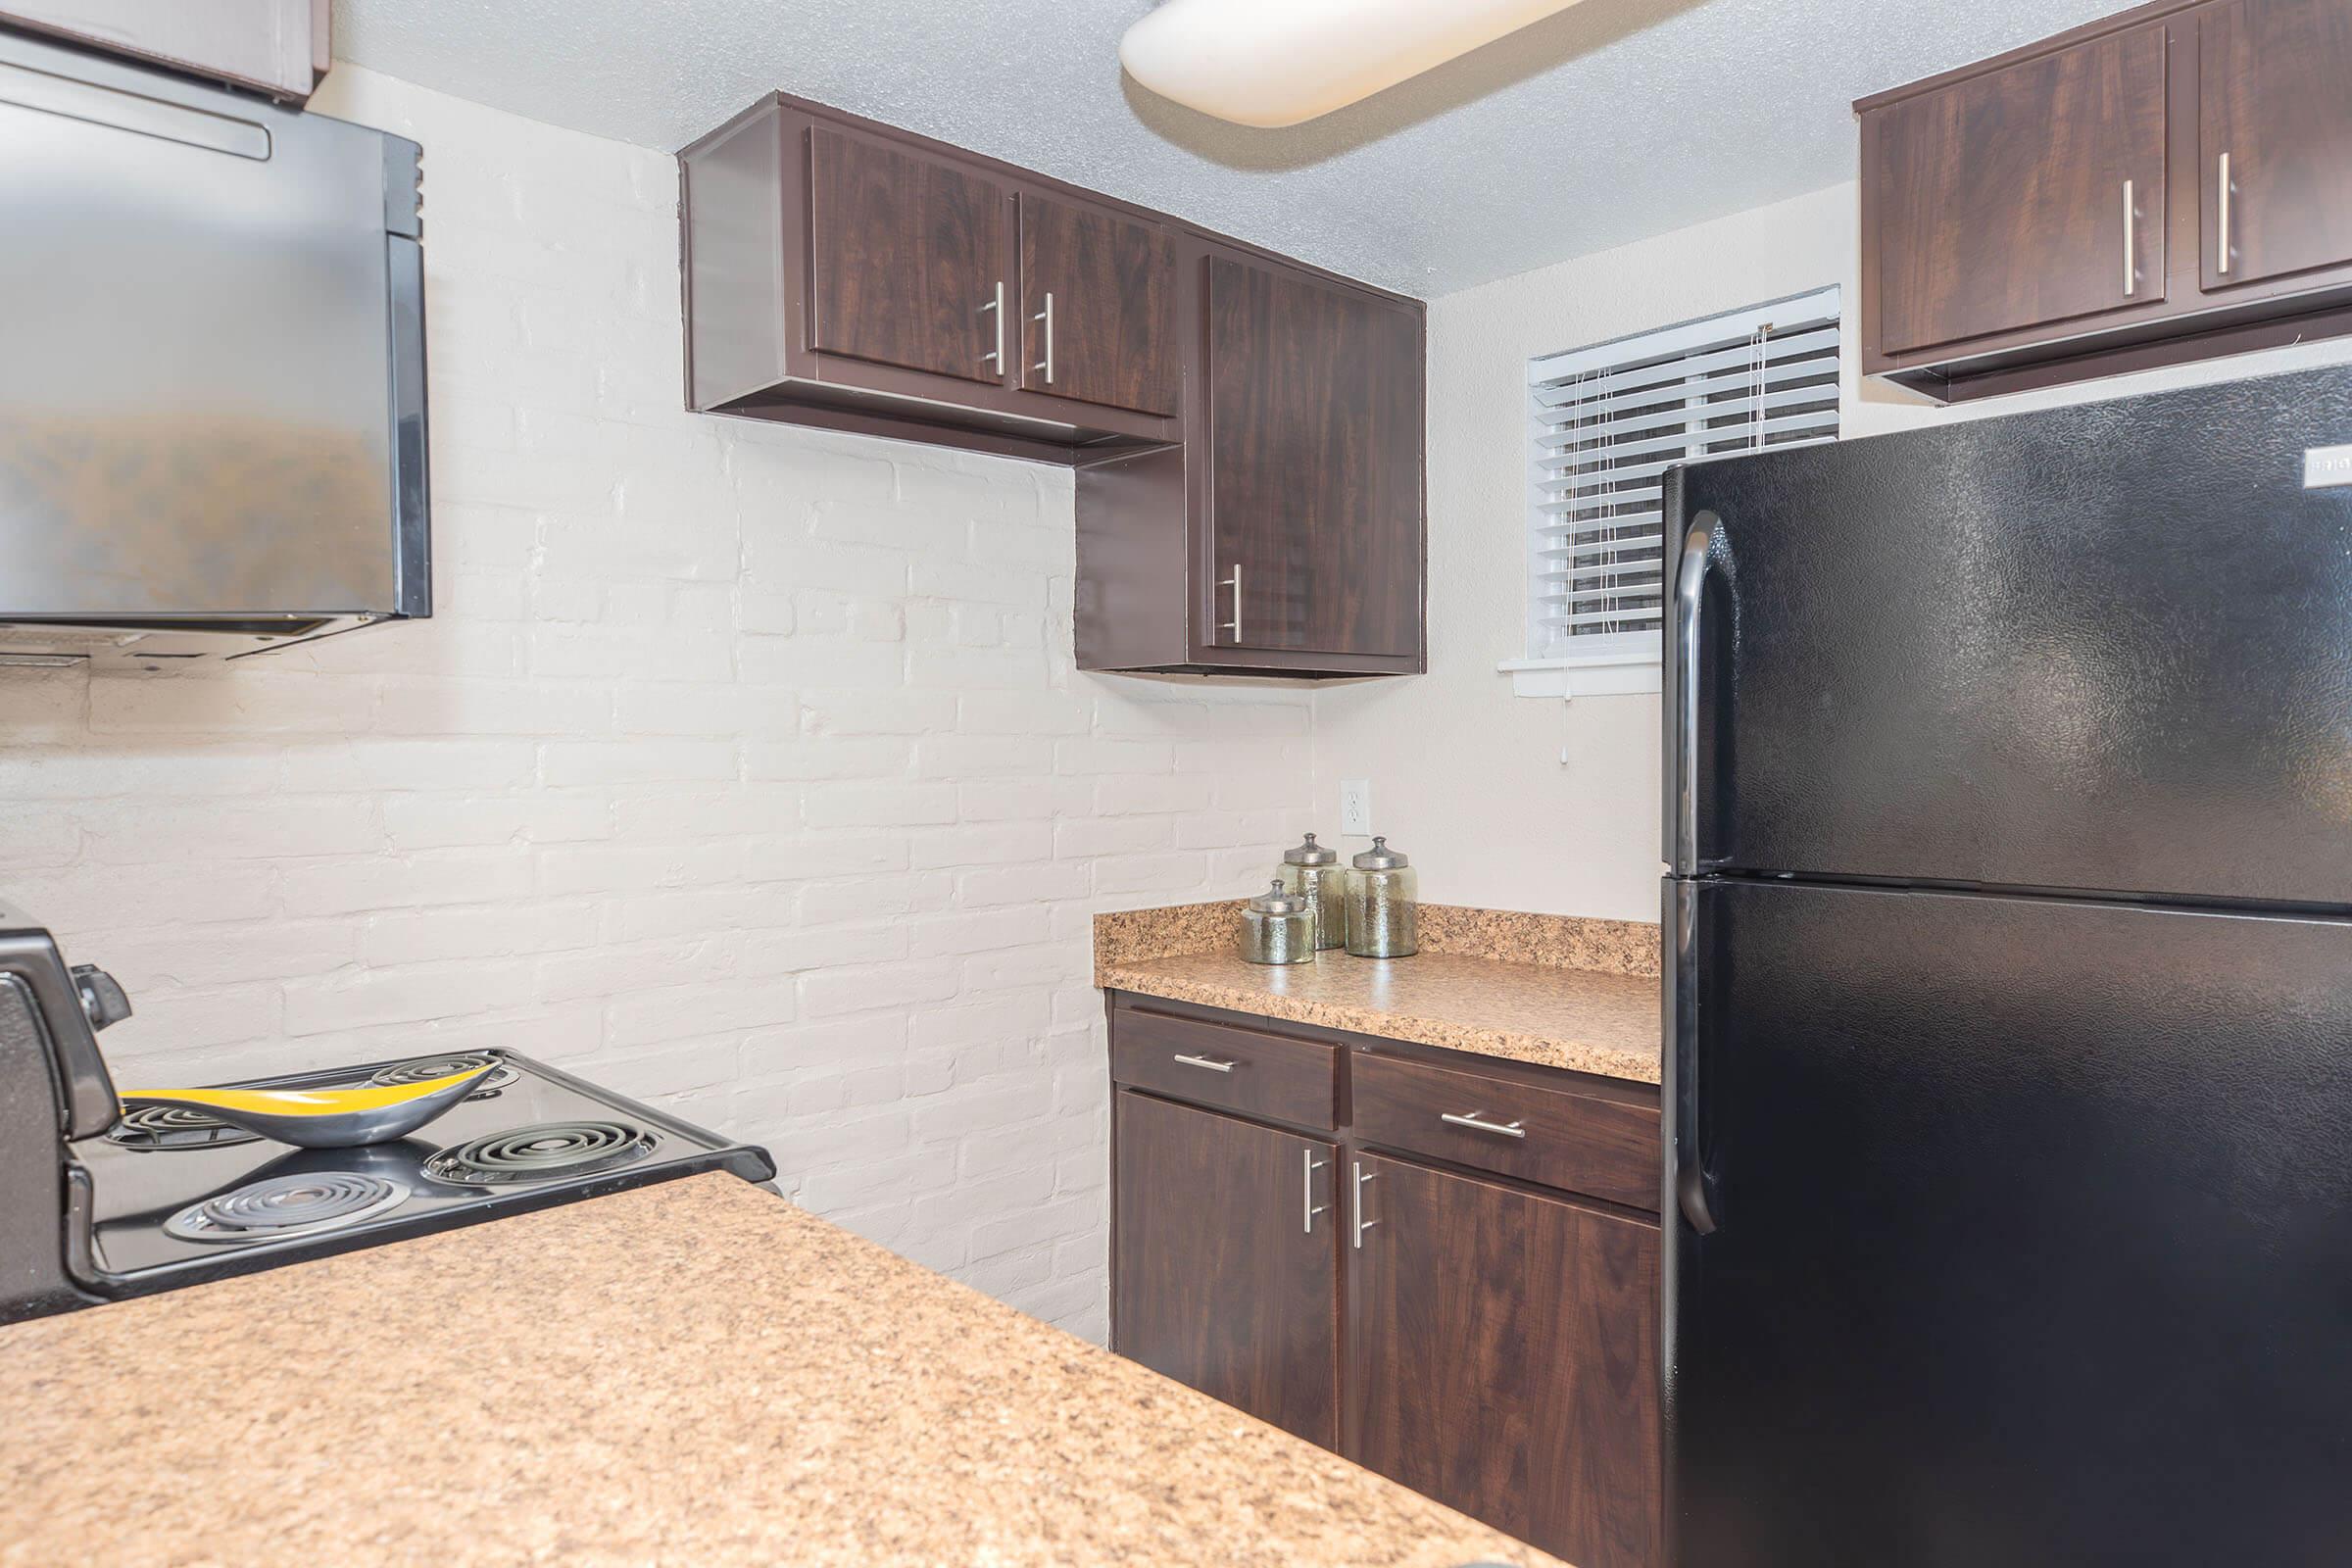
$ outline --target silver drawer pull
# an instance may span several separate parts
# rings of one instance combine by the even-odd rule
[[[1351,1226],[1351,1245],[1354,1250],[1362,1250],[1364,1232],[1379,1225],[1380,1221],[1364,1218],[1364,1185],[1377,1179],[1375,1174],[1366,1174],[1360,1160],[1351,1162],[1351,1192],[1352,1203]]]
[[[2133,179],[2125,179],[2122,192],[2124,230],[2124,294],[2128,299],[2135,294],[2138,271],[2136,256],[2136,209]]]
[[[2218,257],[2217,273],[2227,276],[2230,271],[2232,256],[2231,245],[2232,228],[2230,211],[2233,184],[2230,172],[2230,155],[2225,151],[2218,158],[2218,222],[2217,245]]]
[[[1232,1060],[1222,1060],[1192,1054],[1178,1054],[1172,1058],[1175,1062],[1220,1073],[1231,1073],[1238,1064]]]
[[[1007,371],[1004,357],[1005,313],[1004,308],[1004,283],[1000,279],[995,284],[992,299],[978,308],[978,314],[994,313],[994,348],[980,357],[982,363],[993,364],[1000,378]]]
[[[1047,290],[1043,297],[1043,309],[1029,318],[1043,323],[1044,359],[1031,365],[1031,369],[1043,370],[1046,384],[1051,385],[1054,380],[1054,294]]]
[[[1318,1205],[1313,1202],[1314,1172],[1324,1168],[1329,1162],[1313,1158],[1313,1150],[1302,1150],[1302,1232],[1309,1235],[1313,1233],[1315,1216],[1327,1211],[1328,1205]]]
[[[1514,1120],[1506,1125],[1484,1120],[1482,1111],[1467,1114],[1442,1113],[1441,1120],[1447,1124],[1521,1140],[1527,1136],[1522,1121]]]

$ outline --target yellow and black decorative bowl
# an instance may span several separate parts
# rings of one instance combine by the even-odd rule
[[[459,1073],[415,1083],[336,1089],[211,1089],[125,1091],[120,1097],[125,1105],[148,1104],[183,1108],[282,1143],[305,1148],[347,1148],[395,1140],[424,1125],[463,1100],[499,1065],[494,1060]]]

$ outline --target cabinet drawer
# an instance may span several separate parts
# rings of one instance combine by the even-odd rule
[[[1122,1005],[1113,1011],[1111,1026],[1112,1073],[1117,1082],[1189,1102],[1302,1126],[1331,1129],[1337,1126],[1338,1048],[1232,1026]]]
[[[1361,1142],[1391,1147],[1655,1212],[1659,1208],[1661,1174],[1660,1112],[1655,1108],[1556,1089],[1541,1088],[1388,1056],[1357,1054],[1351,1070],[1354,1136]]]

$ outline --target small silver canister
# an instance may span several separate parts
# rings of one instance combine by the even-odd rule
[[[1307,833],[1302,843],[1285,852],[1279,874],[1284,888],[1308,900],[1315,915],[1315,946],[1319,951],[1344,948],[1347,870],[1340,865],[1338,852],[1317,843],[1314,833]]]
[[[1272,881],[1268,891],[1249,901],[1242,914],[1241,955],[1248,962],[1276,965],[1311,962],[1316,956],[1314,906],[1303,897],[1286,889],[1279,878]]]
[[[1389,958],[1410,956],[1417,952],[1417,876],[1404,854],[1390,849],[1384,837],[1374,837],[1372,848],[1353,857],[1347,898],[1346,949],[1350,956]]]

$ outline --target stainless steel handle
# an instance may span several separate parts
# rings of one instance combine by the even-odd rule
[[[1706,1236],[1717,1229],[1699,1138],[1699,1084],[1697,1068],[1697,980],[1695,939],[1697,884],[1673,879],[1667,884],[1668,919],[1672,935],[1666,956],[1665,995],[1668,1010],[1666,1038],[1667,1100],[1672,1108],[1672,1136],[1667,1164],[1677,1207],[1695,1232]]]
[[[1506,1125],[1484,1120],[1482,1111],[1467,1114],[1442,1113],[1441,1120],[1446,1124],[1522,1140],[1527,1136],[1522,1121],[1514,1121]]]
[[[2127,298],[2135,295],[2137,272],[2135,239],[2136,217],[2133,180],[2128,178],[2123,182],[2122,193],[2124,220],[2124,293]]]
[[[1352,1236],[1351,1245],[1354,1250],[1362,1250],[1364,1232],[1378,1225],[1379,1221],[1364,1219],[1363,1188],[1377,1176],[1365,1174],[1360,1160],[1352,1161],[1351,1199],[1352,1202],[1351,1225]]]
[[[1326,1205],[1318,1205],[1313,1202],[1314,1172],[1324,1168],[1328,1162],[1314,1159],[1312,1149],[1302,1151],[1302,1232],[1309,1235],[1313,1232],[1315,1216],[1328,1210]]]
[[[2232,228],[2230,211],[2232,188],[2230,153],[2224,152],[2218,156],[2218,274],[2227,275],[2231,271],[2231,242]]]
[[[1700,611],[1714,527],[1718,520],[1712,513],[1699,513],[1683,543],[1676,580],[1675,613],[1678,662],[1676,704],[1676,797],[1674,805],[1674,871],[1680,875],[1693,874],[1697,869],[1698,709],[1700,682]]]
[[[1006,367],[1004,357],[1004,283],[1000,279],[995,285],[993,299],[979,308],[982,313],[994,312],[995,323],[994,349],[981,357],[982,363],[994,363],[1001,377],[1004,373]]]
[[[1043,323],[1044,345],[1044,359],[1031,367],[1043,371],[1046,384],[1051,385],[1054,380],[1054,296],[1050,290],[1043,295],[1043,310],[1030,318]]]
[[[1172,1059],[1178,1063],[1197,1067],[1220,1073],[1231,1073],[1235,1068],[1236,1062],[1232,1060],[1221,1060],[1193,1054],[1177,1054]]]
[[[1234,565],[1230,576],[1219,581],[1219,587],[1231,587],[1233,594],[1233,620],[1220,623],[1220,629],[1231,631],[1236,642],[1240,642],[1242,630],[1242,565],[1237,562]]]

